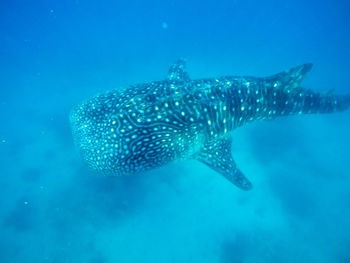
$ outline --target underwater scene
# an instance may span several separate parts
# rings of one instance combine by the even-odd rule
[[[350,2],[346,0],[284,0],[151,1],[15,0],[1,0],[0,8],[0,262],[105,263],[187,262],[214,263],[350,263]]]

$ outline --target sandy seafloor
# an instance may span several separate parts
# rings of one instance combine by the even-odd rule
[[[0,1],[0,262],[83,262],[98,263],[171,262],[270,263],[291,262],[350,263],[350,111],[331,115],[295,116],[250,124],[233,132],[233,154],[240,168],[254,184],[253,190],[244,193],[221,176],[195,160],[179,161],[155,170],[129,177],[100,177],[84,165],[73,144],[68,117],[70,109],[79,102],[98,93],[130,84],[164,79],[170,64],[181,56],[187,59],[189,75],[194,78],[228,75],[245,75],[266,76],[306,62],[313,62],[315,66],[302,85],[318,91],[334,90],[342,94],[350,94],[350,5],[348,1],[242,1],[68,1]]]

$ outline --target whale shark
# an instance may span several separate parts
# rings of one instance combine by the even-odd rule
[[[231,153],[231,131],[249,122],[272,119],[282,116],[321,113],[331,113],[347,110],[350,105],[350,95],[336,95],[331,92],[316,92],[302,87],[301,82],[312,67],[311,63],[301,65],[268,77],[236,76],[226,76],[214,78],[191,79],[186,70],[185,60],[179,58],[169,69],[167,78],[163,80],[134,85],[100,94],[77,105],[70,113],[70,119],[74,141],[82,156],[88,166],[104,175],[130,175],[162,166],[174,160],[193,158],[210,167],[241,189],[248,190],[252,188],[252,184],[238,167]]]

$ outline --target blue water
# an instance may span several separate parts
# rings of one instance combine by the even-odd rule
[[[100,177],[86,167],[74,147],[68,119],[69,110],[80,101],[96,94],[130,84],[164,79],[170,64],[181,56],[187,59],[191,78],[212,77],[222,75],[270,75],[305,62],[314,62],[314,68],[303,83],[305,87],[320,91],[334,90],[342,94],[350,94],[350,2],[345,0],[307,1],[303,0],[273,1],[241,0],[219,1],[104,1],[58,0],[19,1],[1,0],[0,6],[0,262],[89,262],[93,263],[156,262],[218,262],[222,263],[291,262],[350,262],[350,135],[350,112],[327,115],[297,116],[250,124],[233,132],[233,154],[240,168],[254,184],[253,190],[244,193],[205,165],[193,160],[175,162],[169,165],[143,174],[122,178]]]

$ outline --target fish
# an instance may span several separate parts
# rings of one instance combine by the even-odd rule
[[[180,59],[169,67],[167,79],[139,84],[103,93],[85,101],[73,108],[70,114],[70,120],[74,142],[87,165],[101,174],[114,176],[135,174],[163,166],[175,160],[196,159],[216,171],[242,190],[252,189],[252,184],[238,167],[231,153],[232,140],[231,131],[253,121],[274,119],[281,116],[339,112],[347,110],[350,105],[350,95],[336,95],[332,92],[316,92],[301,86],[301,82],[312,67],[311,63],[301,65],[268,77],[236,76],[196,79],[192,80],[186,70],[186,60]]]

